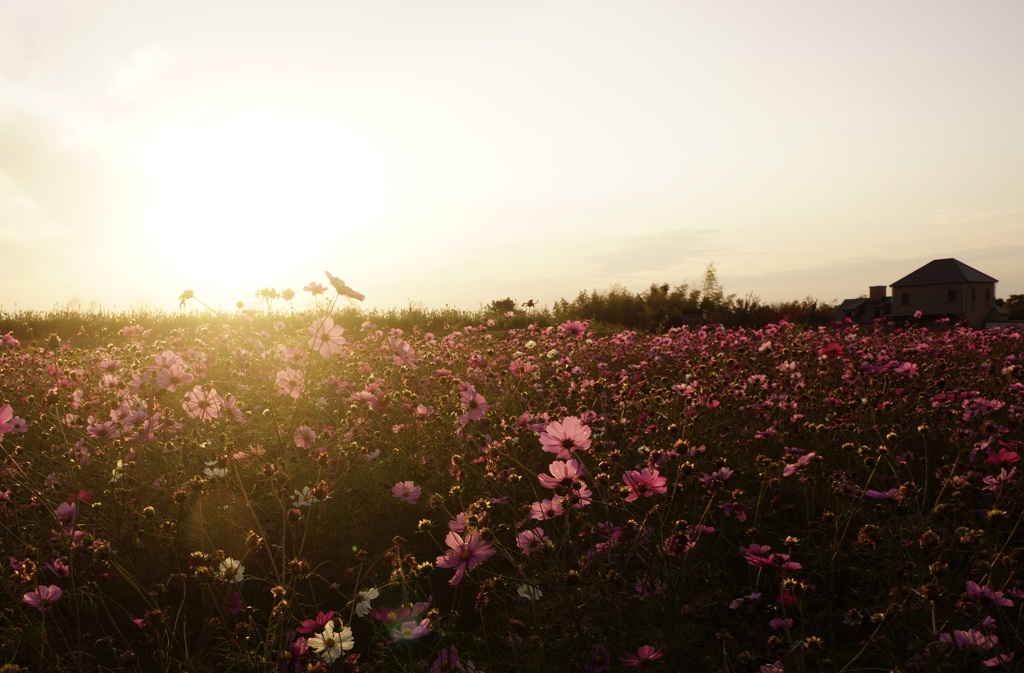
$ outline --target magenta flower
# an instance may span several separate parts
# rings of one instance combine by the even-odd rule
[[[663,652],[661,648],[655,648],[649,645],[643,645],[638,648],[636,654],[628,653],[618,658],[626,666],[632,668],[638,668],[663,657]]]
[[[623,475],[623,480],[631,492],[625,498],[626,502],[634,501],[641,497],[649,497],[667,492],[666,483],[666,478],[661,476],[657,469],[644,468],[639,472],[634,470],[627,472]]]
[[[551,453],[555,453],[559,459],[569,459],[573,451],[587,451],[591,445],[591,429],[574,416],[566,417],[562,422],[553,422],[547,425],[540,437],[543,450]]]
[[[495,554],[496,550],[489,544],[480,540],[478,531],[469,531],[464,537],[458,533],[451,531],[446,536],[445,541],[449,548],[444,555],[438,556],[436,560],[437,566],[443,568],[453,568],[457,571],[448,584],[454,586],[460,583],[467,573],[472,570],[483,561]]]
[[[966,581],[966,591],[971,599],[980,602],[987,602],[1000,607],[1013,607],[1013,601],[1005,597],[1002,591],[995,591],[988,586],[982,586],[972,581]]]
[[[597,645],[592,649],[588,661],[582,666],[587,673],[608,673],[610,670],[611,658],[608,648],[604,645]]]
[[[323,628],[334,616],[333,610],[326,613],[320,611],[315,618],[304,620],[300,626],[295,629],[297,633],[304,634],[310,634]]]
[[[416,504],[421,494],[421,488],[412,481],[408,481],[399,482],[394,485],[391,490],[392,495],[400,500],[409,504]]]
[[[459,661],[457,651],[454,645],[447,648],[441,648],[440,652],[430,669],[429,673],[447,673],[450,671],[463,670]]]
[[[43,586],[39,585],[34,590],[24,594],[22,600],[25,604],[42,612],[48,610],[50,606],[60,599],[63,593],[61,589],[55,585]]]

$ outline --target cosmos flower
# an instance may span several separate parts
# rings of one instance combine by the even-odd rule
[[[590,427],[582,423],[578,417],[570,416],[559,422],[553,422],[547,425],[540,436],[540,440],[544,451],[557,454],[557,458],[565,460],[571,457],[572,452],[589,450],[591,443],[591,431]]]
[[[344,328],[335,324],[331,316],[323,316],[313,320],[307,330],[312,336],[308,342],[309,346],[320,354],[322,358],[328,359],[334,355],[343,354],[346,341],[343,336]]]
[[[391,490],[393,496],[409,504],[416,504],[417,501],[421,494],[421,488],[412,481],[408,481],[399,482],[394,485]]]
[[[326,270],[325,273],[332,286],[337,291],[339,295],[349,297],[361,301],[365,300],[365,295],[354,290],[346,285],[344,281],[338,278]]]
[[[55,585],[44,586],[40,585],[33,590],[24,594],[22,600],[25,604],[42,612],[48,610],[50,606],[60,599],[63,593],[61,588]]]
[[[331,620],[326,623],[322,632],[316,636],[312,637],[307,640],[308,647],[321,656],[325,662],[332,663],[341,657],[343,652],[352,649],[354,644],[351,628],[346,626],[336,627],[334,623],[340,624],[340,620]]]
[[[641,497],[649,497],[667,492],[666,478],[660,475],[657,469],[644,468],[640,471],[633,470],[626,472],[623,476],[623,480],[631,492],[625,497],[626,502],[634,501]]]
[[[463,536],[451,530],[447,535],[445,541],[449,548],[444,555],[438,556],[436,560],[436,566],[443,568],[452,568],[456,570],[455,574],[448,583],[453,586],[459,584],[468,572],[472,570],[483,561],[495,554],[496,550],[489,544],[481,540],[478,531],[470,531]]]
[[[655,648],[649,645],[644,645],[639,647],[635,654],[631,653],[618,657],[625,667],[638,668],[663,657],[663,652],[661,648]]]
[[[230,557],[226,557],[219,565],[218,576],[226,580],[230,583],[236,584],[244,580],[245,567],[241,562]]]

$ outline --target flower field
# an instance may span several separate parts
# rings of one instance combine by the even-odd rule
[[[126,324],[97,347],[3,337],[0,343],[0,588],[0,663],[5,671],[627,671],[935,671],[1014,670],[1023,662],[1024,540],[1022,491],[1017,467],[1024,442],[1024,340],[1016,329],[982,332],[950,325],[804,328],[780,322],[758,330],[675,329],[663,334],[595,330],[583,322],[509,329],[487,322],[448,333],[336,325],[333,302],[316,313],[289,315],[266,327],[243,314],[159,332],[144,324]]]

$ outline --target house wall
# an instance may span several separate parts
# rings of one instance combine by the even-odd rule
[[[893,287],[891,316],[909,316],[920,310],[924,315],[945,314],[961,316],[971,325],[982,327],[986,316],[995,305],[995,283],[945,283],[943,284]],[[909,293],[909,301],[905,302],[904,295]],[[954,300],[949,300],[952,291]]]

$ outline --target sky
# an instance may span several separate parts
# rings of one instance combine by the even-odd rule
[[[549,305],[585,290],[644,290],[653,283],[698,286],[711,263],[726,293],[771,302],[812,297],[828,303],[866,294],[871,285],[889,285],[933,259],[953,257],[998,279],[997,296],[1024,293],[1024,3],[1019,0],[699,1],[302,0],[294,2],[247,0],[0,0],[0,311],[66,308],[175,310],[185,288],[215,307],[254,306],[261,287],[301,289],[330,271],[367,296],[366,308],[477,308],[506,297]]]

